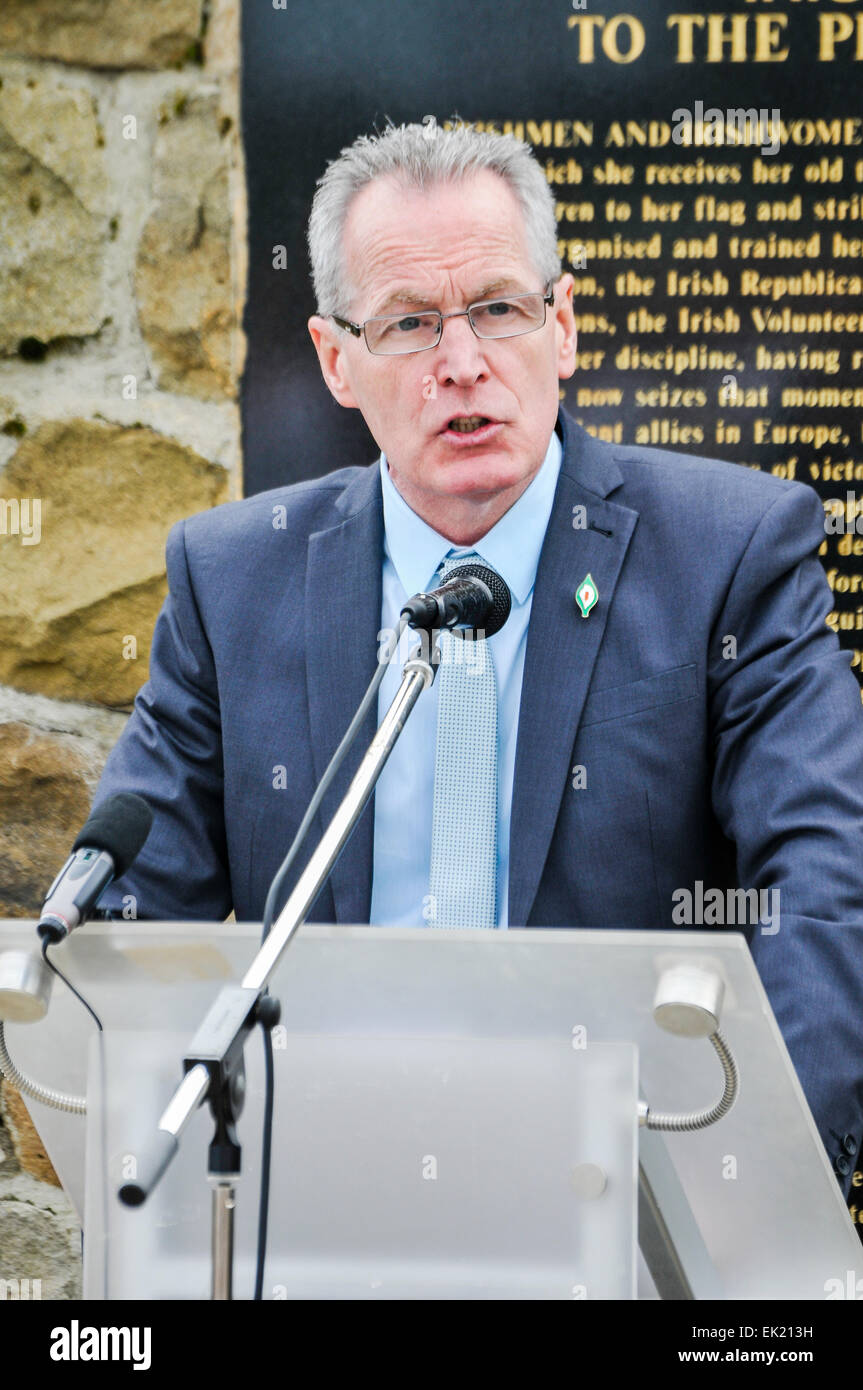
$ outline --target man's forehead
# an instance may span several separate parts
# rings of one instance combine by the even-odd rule
[[[434,286],[450,273],[457,274],[461,284],[469,282],[474,297],[520,288],[530,268],[521,207],[506,182],[493,172],[484,170],[453,183],[436,184],[426,189],[405,188],[389,175],[368,184],[353,200],[346,219],[344,248],[351,286],[359,293],[373,293],[382,303],[397,299],[419,304]]]

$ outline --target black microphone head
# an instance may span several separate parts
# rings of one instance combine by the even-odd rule
[[[469,562],[447,571],[445,578],[447,583],[459,578],[470,577],[480,580],[490,591],[492,598],[492,607],[481,630],[481,634],[487,638],[492,636],[502,629],[509,616],[511,609],[511,595],[508,586],[499,574],[487,566],[476,562]],[[463,637],[474,637],[478,630],[468,628],[453,628],[453,633]]]
[[[110,853],[115,865],[115,878],[121,877],[133,862],[146,840],[153,821],[153,814],[147,803],[138,795],[131,793],[118,793],[109,797],[93,811],[74,842],[73,852],[81,848],[95,848]]]

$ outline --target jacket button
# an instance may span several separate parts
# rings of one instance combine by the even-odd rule
[[[849,1158],[843,1154],[839,1154],[834,1161],[834,1169],[837,1174],[843,1177],[847,1176],[851,1170],[851,1164]]]
[[[855,1156],[858,1150],[858,1146],[854,1136],[850,1134],[846,1134],[841,1141],[841,1146],[845,1154],[851,1157]]]

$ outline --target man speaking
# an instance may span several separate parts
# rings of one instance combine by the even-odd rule
[[[413,713],[366,810],[309,917],[314,921],[489,929],[523,926],[672,928],[677,924],[743,928],[838,1178],[846,1186],[863,1126],[859,1020],[863,1014],[863,713],[848,659],[824,621],[832,600],[816,553],[823,536],[823,508],[812,489],[726,463],[597,442],[560,409],[558,381],[574,373],[573,276],[560,273],[552,192],[528,147],[510,137],[410,125],[358,140],[330,165],[316,192],[308,234],[318,310],[308,323],[325,382],[339,404],[360,410],[382,452],[379,461],[217,508],[175,526],[166,546],[170,593],[154,631],[150,678],[105,769],[97,800],[121,789],[141,793],[156,813],[154,827],[133,869],[106,893],[105,907],[152,919],[260,919],[270,882],[375,669],[380,647],[409,595],[438,585],[459,562],[479,562],[501,575],[512,595],[511,615],[501,631],[472,645],[471,661],[448,659]],[[371,718],[322,803],[318,832],[337,807],[375,726]],[[400,664],[390,665],[379,694],[383,710],[398,684]]]

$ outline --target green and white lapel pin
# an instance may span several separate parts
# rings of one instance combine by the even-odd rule
[[[588,573],[577,589],[575,595],[576,602],[583,618],[587,618],[589,613],[598,601],[598,592],[591,575]]]

